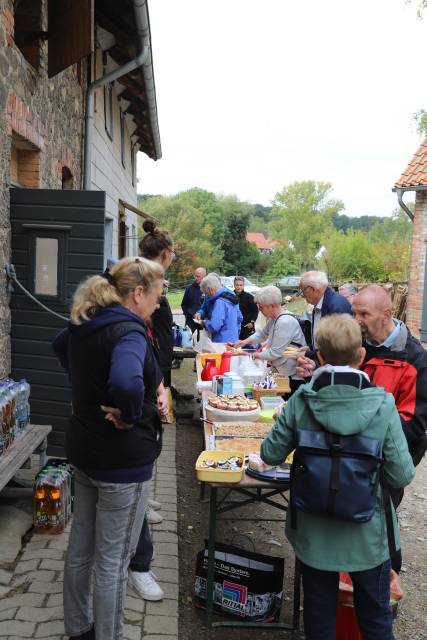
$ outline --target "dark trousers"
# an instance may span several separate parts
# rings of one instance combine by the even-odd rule
[[[200,324],[195,323],[192,317],[193,316],[187,315],[185,317],[186,326],[188,326],[192,332],[193,333],[199,328],[200,330]]]
[[[390,594],[390,561],[386,561],[381,565],[365,571],[350,572],[354,590],[354,606],[361,632],[364,640],[394,640],[392,629],[392,616],[389,604]],[[336,611],[338,600],[339,573],[318,570],[301,563],[302,578],[304,593],[304,627],[306,640],[336,640]]]
[[[245,327],[242,325],[240,330],[239,339],[242,340],[243,340],[249,337],[253,334],[255,333],[255,329],[253,327],[249,328]]]
[[[151,539],[147,518],[145,517],[139,538],[135,554],[132,559],[129,566],[130,570],[140,572],[148,572],[150,569],[150,565],[153,554],[153,545]]]

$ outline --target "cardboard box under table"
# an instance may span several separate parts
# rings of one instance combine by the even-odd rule
[[[245,622],[236,620],[232,618],[222,620],[218,622],[213,622],[214,611],[213,606],[214,563],[217,521],[220,514],[240,508],[247,505],[264,503],[278,509],[282,514],[286,513],[288,501],[286,495],[289,489],[289,483],[279,484],[250,477],[244,471],[240,482],[230,484],[214,482],[201,483],[208,486],[210,492],[209,503],[208,546],[208,556],[206,616],[208,626],[242,626],[270,628],[279,628],[285,630],[295,630],[299,629],[300,607],[300,569],[298,561],[295,557],[294,574],[292,623],[281,622],[274,623],[258,622]],[[213,432],[211,423],[203,422],[205,449],[211,448]],[[259,520],[258,513],[254,514],[253,520]],[[281,498],[281,502],[274,500],[275,497]]]

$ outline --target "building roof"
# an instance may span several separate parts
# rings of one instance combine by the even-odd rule
[[[246,232],[246,240],[251,243],[255,244],[259,250],[272,250],[277,243],[266,239],[263,233],[255,232]]]
[[[146,1],[141,2],[142,9],[145,13],[147,25],[143,34],[139,33],[135,19],[134,6],[131,0],[95,0],[95,21],[101,28],[114,36],[114,41],[105,50],[117,66],[121,66],[135,58],[138,52],[142,41],[149,51],[148,58],[142,67],[120,77],[117,81],[121,86],[120,98],[123,104],[123,113],[130,114],[135,124],[135,130],[132,134],[140,146],[140,150],[156,161],[162,156],[158,120],[153,67],[151,48],[151,34],[149,24],[148,9]]]
[[[395,188],[413,187],[422,186],[427,186],[427,138],[425,138],[411,160],[399,179],[395,184]]]

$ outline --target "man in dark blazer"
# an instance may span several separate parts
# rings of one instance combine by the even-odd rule
[[[255,322],[258,316],[258,307],[254,300],[253,295],[248,292],[244,291],[244,278],[240,276],[236,276],[234,279],[234,290],[239,299],[239,305],[243,318],[239,336],[239,340],[243,340],[247,338],[255,332]]]
[[[311,321],[311,346],[313,350],[317,349],[316,337],[317,327],[320,320],[323,317],[338,313],[343,313],[352,314],[351,305],[348,300],[328,286],[328,280],[326,274],[321,271],[308,271],[301,276],[300,281],[300,289],[304,297],[309,304],[313,305],[313,309]]]

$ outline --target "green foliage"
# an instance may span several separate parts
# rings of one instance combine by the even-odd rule
[[[301,268],[308,268],[314,264],[316,255],[323,243],[323,238],[327,237],[333,230],[332,217],[344,208],[343,202],[331,198],[332,187],[330,183],[310,181],[302,182],[295,182],[287,186],[280,192],[276,194],[272,209],[273,218],[272,227],[273,237],[283,243],[291,242],[296,252],[300,258]]]
[[[377,254],[374,247],[369,241],[365,233],[358,231],[351,231],[346,235],[336,231],[330,238],[327,245],[327,250],[322,259],[326,266],[329,277],[333,280],[348,279],[359,281],[380,281],[385,279],[386,275],[383,263],[381,259]]]
[[[356,217],[350,217],[344,214],[333,214],[332,219],[332,223],[337,230],[346,232],[351,229],[354,230],[358,230],[369,231],[375,224],[384,222],[390,218],[384,217],[364,215]]]
[[[301,259],[295,250],[286,245],[276,248],[271,257],[271,263],[267,272],[267,275],[271,278],[279,278],[288,275],[299,275],[301,268]]]
[[[412,121],[415,126],[417,133],[421,136],[425,137],[427,134],[427,113],[424,109],[420,109],[412,114]]]

